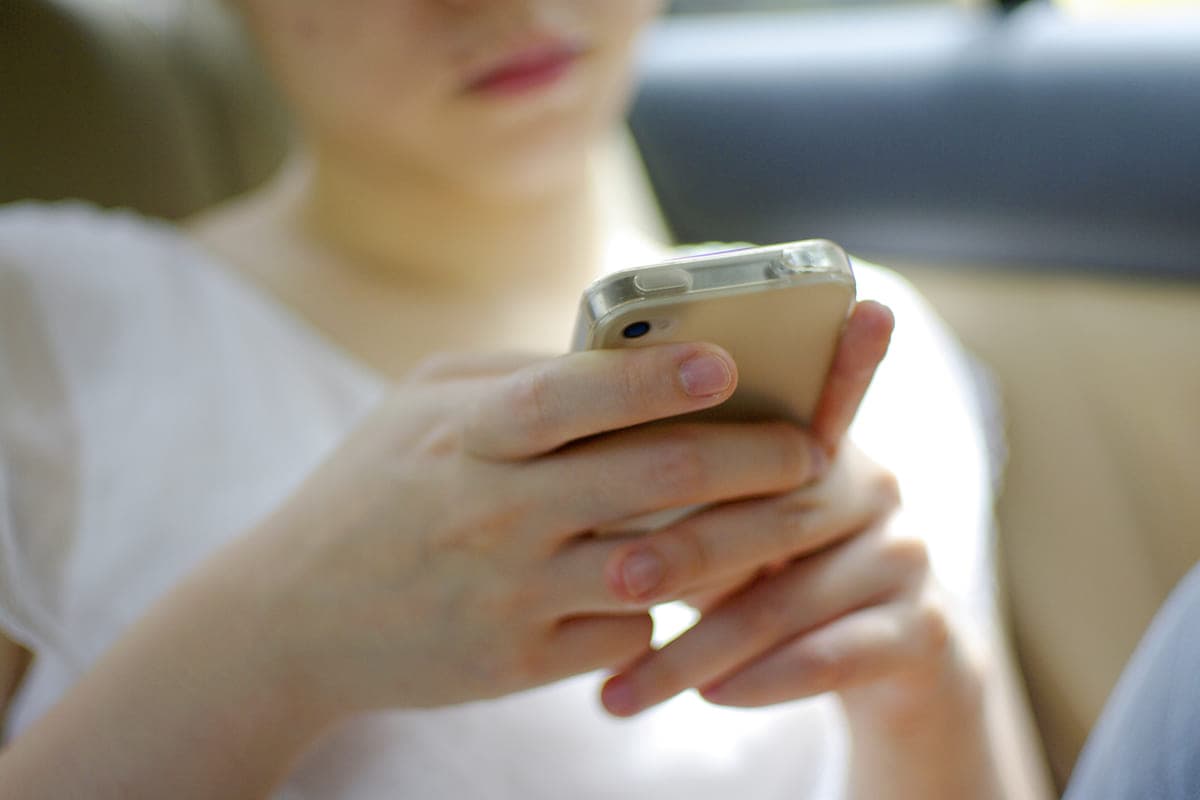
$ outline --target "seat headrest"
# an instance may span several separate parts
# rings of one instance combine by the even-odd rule
[[[4,97],[4,113],[0,115],[0,200],[77,198],[170,218],[182,217],[256,184],[273,171],[286,151],[289,126],[272,89],[237,30],[214,3],[183,4],[179,14],[151,22],[116,4],[67,2],[63,0],[6,0],[0,7],[0,97]]]

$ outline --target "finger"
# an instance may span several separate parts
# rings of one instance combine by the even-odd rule
[[[888,600],[928,567],[925,560],[915,560],[909,549],[880,549],[884,534],[878,528],[820,554],[799,561],[772,577],[758,582],[706,615],[693,627],[661,649],[648,654],[630,670],[609,680],[601,697],[611,712],[624,717],[663,701],[688,688],[709,684],[734,672],[794,638],[856,610]]]
[[[554,356],[523,352],[479,353],[474,352],[448,352],[431,355],[420,362],[404,377],[408,382],[440,381],[456,379],[488,377],[504,375],[540,362],[551,360]]]
[[[909,672],[929,662],[929,653],[943,649],[950,635],[945,616],[935,607],[898,601],[851,614],[808,633],[701,689],[702,696],[714,704],[743,707],[759,707],[834,691],[845,691],[876,682],[887,676]]]
[[[767,577],[773,569],[769,566],[734,575],[730,578],[711,581],[688,591],[680,597],[680,601],[694,609],[702,615],[744,590],[759,579]]]
[[[629,662],[649,647],[653,631],[653,621],[649,614],[643,612],[608,616],[591,616],[566,619],[558,623],[551,632],[549,646],[538,650],[548,658],[548,663],[534,667],[535,677],[556,679],[604,668],[610,669]]]
[[[763,423],[680,423],[640,428],[582,442],[529,466],[528,480],[544,488],[546,526],[574,531],[617,527],[623,521],[656,511],[791,491],[811,482],[825,470],[824,450],[806,432],[788,422]]]
[[[831,454],[835,452],[854,418],[879,364],[885,356],[894,326],[894,318],[887,306],[871,301],[857,303],[848,319],[810,425],[811,429]]]
[[[889,507],[865,495],[855,507],[810,506],[787,499],[758,500],[726,505],[690,518],[667,529],[626,545],[606,567],[606,578],[613,590],[622,590],[630,600],[650,601],[666,597],[693,593],[715,583],[730,582],[767,563],[821,550],[839,539],[854,535],[890,511]],[[628,578],[632,565],[645,564],[655,558],[662,564],[660,581],[654,586],[639,585]]]
[[[819,484],[783,495],[721,504],[646,536],[626,541],[615,550],[603,571],[612,594],[632,602],[647,603],[682,597],[717,587],[726,589],[764,567],[822,550],[838,540],[852,536],[886,518],[896,509],[899,500],[892,474],[877,468],[856,450],[847,447],[833,471]]]
[[[811,453],[816,450],[807,434],[786,422],[739,425],[679,425],[619,435],[646,441],[640,446],[617,447],[611,442],[589,442],[584,446],[586,461],[598,460],[609,468],[592,476],[583,475],[583,467],[572,467],[573,456],[556,457],[530,467],[547,474],[534,478],[562,482],[561,491],[548,492],[535,513],[548,515],[536,527],[550,531],[590,530],[611,521],[658,508],[696,503],[723,503],[741,496],[777,493],[805,482],[813,467]],[[735,525],[719,521],[744,505],[736,502],[698,516],[700,534],[692,536],[686,521],[654,535],[607,533],[561,541],[562,533],[552,533],[547,545],[552,568],[539,575],[539,596],[554,598],[551,607],[560,613],[587,614],[649,607],[661,599],[680,596],[696,583],[716,580],[748,563],[761,567],[763,544],[747,540],[735,545],[730,533],[749,526],[740,518]],[[834,526],[844,524],[815,508],[809,514],[817,524]],[[721,563],[726,552],[739,554],[728,564]],[[768,501],[744,501],[751,510]],[[574,475],[573,484],[563,483],[563,475]],[[674,451],[664,450],[666,440],[671,440]],[[777,512],[769,524],[778,528]]]
[[[553,550],[551,568],[540,575],[540,596],[555,598],[552,607],[564,614],[584,614],[642,608],[717,586],[727,590],[771,561],[788,561],[799,552],[819,549],[835,539],[855,533],[892,510],[895,496],[871,487],[865,479],[860,489],[842,476],[864,475],[864,470],[846,469],[812,491],[777,494],[807,480],[806,475],[816,468],[812,454],[821,452],[806,433],[787,423],[682,425],[634,431],[583,445],[577,453],[550,458],[534,467],[547,472],[547,479],[566,474],[578,476],[583,468],[570,466],[574,456],[599,459],[624,479],[609,486],[602,473],[575,482],[573,493],[567,491],[539,506],[539,513],[564,515],[542,520],[540,527],[555,530],[589,530],[597,526],[579,519],[606,522],[667,504],[718,503],[715,507],[649,535],[633,532],[575,537]],[[667,439],[684,449],[662,461],[627,442],[616,444],[621,438],[641,440],[661,449]],[[843,459],[857,458],[857,451],[846,450]],[[735,496],[748,494],[757,499],[737,500]]]
[[[581,352],[534,364],[499,378],[497,388],[482,395],[466,425],[464,439],[468,452],[491,460],[515,460],[548,453],[569,442],[602,433],[713,406],[727,399],[736,385],[736,368],[731,357],[718,347],[702,344],[672,344],[619,350]]]

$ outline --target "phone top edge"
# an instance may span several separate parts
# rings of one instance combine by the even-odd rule
[[[700,295],[710,291],[747,292],[817,283],[842,282],[855,289],[855,280],[850,259],[840,246],[829,240],[816,239],[761,247],[748,247],[684,257],[618,271],[595,281],[584,291],[572,340],[573,351],[592,347],[591,333],[597,323],[632,302],[655,304],[656,299],[666,303],[682,295]]]

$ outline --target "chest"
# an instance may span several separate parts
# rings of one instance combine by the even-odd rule
[[[311,306],[306,315],[320,332],[357,361],[392,379],[400,379],[427,357],[440,353],[465,353],[520,352],[554,356],[567,352],[577,309],[577,298],[560,293],[539,293],[513,294],[491,302],[402,297],[358,297],[352,304]]]

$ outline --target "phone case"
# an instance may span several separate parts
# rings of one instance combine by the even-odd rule
[[[674,260],[615,273],[593,283],[583,294],[574,336],[573,350],[641,346],[666,342],[703,341],[718,344],[730,352],[738,366],[738,387],[733,396],[719,407],[697,413],[704,419],[750,421],[784,418],[804,425],[811,417],[856,293],[851,261],[839,246],[827,240],[811,240],[766,247],[754,247]]]

